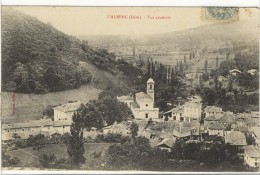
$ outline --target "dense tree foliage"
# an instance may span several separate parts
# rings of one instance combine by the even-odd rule
[[[59,159],[53,154],[50,155],[46,154],[42,154],[44,155],[40,155],[39,160],[40,166],[44,168],[53,169],[64,168],[62,169],[68,168],[67,160],[65,158],[61,158]]]
[[[133,122],[130,127],[131,134],[133,139],[138,135],[138,131],[139,129],[137,124]]]
[[[129,108],[123,103],[117,101],[117,99],[113,99],[109,97],[108,98],[104,98],[100,100],[92,100],[87,103],[88,104],[82,105],[79,109],[79,114],[82,119],[82,123],[84,127],[90,129],[91,127],[95,127],[99,129],[103,128],[106,125],[111,125],[115,122],[121,122],[125,120],[129,119],[131,113]]]
[[[79,112],[75,112],[73,115],[73,123],[71,126],[71,135],[68,141],[67,147],[67,151],[69,156],[69,161],[72,165],[76,165],[76,166],[82,163],[85,163],[85,159],[84,155],[85,151],[83,139],[83,126],[82,119],[78,113]]]
[[[115,56],[102,49],[98,49],[90,48],[86,41],[81,41],[75,38],[60,32],[51,26],[43,23],[34,18],[17,11],[4,12],[2,18],[2,71],[3,90],[20,92],[25,93],[45,93],[55,91],[59,91],[76,88],[83,84],[86,84],[90,82],[92,77],[90,73],[84,68],[79,65],[79,61],[87,61],[105,70],[115,73],[117,73],[115,61]]]
[[[259,103],[259,98],[258,100],[259,95],[258,91],[259,87],[259,77],[258,70],[259,72],[258,63],[258,54],[246,54],[236,53],[234,60],[227,60],[223,61],[217,69],[210,72],[210,76],[211,78],[209,82],[210,86],[204,86],[204,84],[200,85],[196,90],[197,93],[200,94],[203,100],[204,104],[209,105],[214,105],[221,106],[225,110],[236,112],[234,113],[243,112],[248,108],[257,107]],[[242,72],[234,76],[230,75],[229,72],[232,69],[237,69]],[[219,81],[218,78],[220,75],[226,77],[226,80],[222,81]],[[256,69],[256,74],[251,74],[247,71],[252,69]],[[203,80],[207,82],[209,80],[205,79]]]
[[[167,170],[168,166],[168,163],[167,152],[159,149],[157,148],[152,148],[149,143],[149,139],[142,137],[136,137],[136,139],[132,142],[125,142],[121,144],[116,144],[109,147],[108,152],[108,165],[112,167],[113,169],[122,170],[150,170],[148,171],[157,170],[155,171],[163,170]]]

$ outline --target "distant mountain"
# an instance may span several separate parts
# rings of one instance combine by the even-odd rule
[[[116,40],[118,44],[126,46],[141,45],[150,45],[154,46],[171,45],[176,45],[181,49],[186,49],[192,47],[200,47],[205,45],[210,47],[214,47],[216,42],[228,42],[235,43],[256,41],[252,44],[258,44],[258,36],[259,24],[257,20],[253,19],[248,19],[244,20],[224,23],[222,22],[216,23],[212,23],[194,28],[179,31],[164,33],[159,33],[160,31],[156,34],[144,35],[138,38],[137,37],[133,38],[126,36],[122,35],[116,36],[79,36],[80,39],[87,39],[91,43],[97,46],[111,45]]]
[[[161,41],[162,42],[173,41],[177,41],[181,39],[190,41],[191,40],[195,42],[196,42],[219,39],[227,40],[231,40],[235,42],[241,41],[243,40],[247,41],[254,40],[258,39],[258,26],[259,24],[257,20],[252,19],[249,19],[245,20],[231,22],[221,23],[216,23],[205,25],[198,27],[190,29],[179,31],[173,32],[147,36],[148,40],[146,41],[152,41],[152,39],[157,39]]]
[[[100,71],[104,70],[114,73],[116,72],[114,62],[115,56],[110,54],[106,50],[100,49],[94,49],[93,47],[89,46],[87,42],[78,40],[75,37],[69,36],[57,30],[50,25],[41,22],[35,18],[24,14],[18,11],[6,11],[8,10],[2,12],[2,91],[13,91],[25,93],[43,93],[55,91],[59,91],[76,88],[83,84],[87,84],[91,81],[92,77],[91,73],[83,66],[79,64],[79,61],[86,61],[90,64],[100,68]]]

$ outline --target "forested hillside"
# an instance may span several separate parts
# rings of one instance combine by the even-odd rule
[[[2,14],[2,91],[13,91],[25,93],[43,93],[66,90],[76,88],[83,84],[88,84],[91,80],[92,76],[88,70],[79,64],[79,61],[87,61],[104,70],[114,73],[116,72],[113,63],[114,55],[109,54],[106,50],[94,49],[89,46],[87,42],[83,42],[73,37],[67,35],[57,30],[50,25],[41,22],[35,18],[16,11],[4,11]]]

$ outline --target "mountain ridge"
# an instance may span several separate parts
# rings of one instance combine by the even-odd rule
[[[2,89],[5,91],[13,91],[23,93],[43,93],[74,89],[83,84],[87,84],[91,82],[92,76],[88,70],[79,64],[79,61],[85,61],[92,65],[100,68],[100,71],[109,71],[115,74],[115,66],[109,62],[114,62],[114,55],[110,54],[105,49],[96,49],[88,45],[87,41],[81,41],[75,37],[62,33],[50,25],[44,23],[35,18],[18,11],[8,10],[2,12]]]

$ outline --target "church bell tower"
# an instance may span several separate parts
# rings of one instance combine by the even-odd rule
[[[154,80],[151,78],[149,78],[147,82],[147,95],[149,95],[153,101],[154,104]]]

